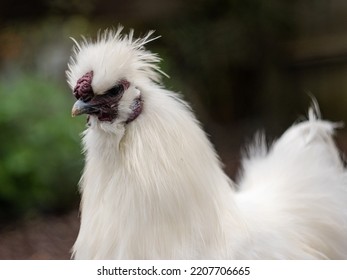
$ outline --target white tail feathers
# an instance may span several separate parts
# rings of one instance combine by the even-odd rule
[[[308,111],[308,119],[311,121],[317,120],[322,118],[321,113],[317,99],[313,96],[311,96],[312,100],[312,104]]]

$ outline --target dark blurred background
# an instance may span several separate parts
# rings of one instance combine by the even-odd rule
[[[122,24],[127,32],[132,27],[139,37],[153,28],[161,38],[151,43],[146,47],[163,57],[161,67],[172,78],[162,80],[169,89],[181,92],[193,107],[226,165],[226,172],[234,178],[239,161],[240,149],[257,130],[264,129],[272,139],[278,136],[292,123],[305,114],[310,103],[310,95],[317,97],[324,117],[334,121],[347,121],[347,0],[203,0],[199,1],[111,0],[55,0],[51,1],[33,0],[29,1],[1,2],[0,10],[0,259],[60,259],[69,258],[69,252],[78,231],[78,206],[79,200],[77,185],[83,165],[83,158],[80,152],[80,135],[85,125],[85,118],[71,119],[70,114],[73,98],[65,80],[65,71],[73,42],[68,37],[80,38],[81,34],[94,37],[98,30]],[[341,149],[345,148],[345,130],[341,130],[338,140]]]

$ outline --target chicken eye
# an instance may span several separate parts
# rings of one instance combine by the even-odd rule
[[[105,92],[105,94],[112,96],[114,96],[118,95],[123,92],[124,88],[122,84],[118,84],[114,86]]]

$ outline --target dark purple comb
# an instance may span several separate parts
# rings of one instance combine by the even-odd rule
[[[86,102],[87,101],[89,101],[94,95],[94,93],[91,85],[93,77],[93,71],[90,71],[84,75],[79,79],[78,80],[73,92],[73,93],[76,98],[77,99],[81,99]]]

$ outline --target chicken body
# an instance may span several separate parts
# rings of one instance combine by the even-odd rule
[[[90,83],[90,98],[78,93],[73,114],[89,113],[89,126],[83,136],[86,163],[80,186],[82,196],[81,207],[81,228],[72,252],[76,259],[318,259],[322,258],[347,259],[347,173],[342,163],[332,138],[334,124],[317,118],[312,110],[308,120],[292,126],[268,149],[260,135],[243,161],[243,174],[238,182],[234,183],[226,176],[216,153],[190,108],[178,95],[158,85],[159,77],[156,66],[158,58],[143,48],[149,37],[133,40],[132,33],[123,37],[118,32],[107,32],[94,43],[89,41],[77,46],[74,57],[69,66],[68,81],[73,89],[83,75],[92,72]],[[115,99],[106,98],[116,83],[124,86]],[[111,106],[103,107],[105,102],[111,102]]]

